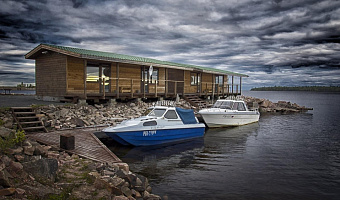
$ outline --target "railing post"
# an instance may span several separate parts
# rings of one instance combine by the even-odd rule
[[[213,83],[212,86],[213,87],[212,94],[212,99],[214,102],[214,98],[215,88],[215,83]]]
[[[232,94],[234,94],[234,76],[232,76]]]
[[[157,80],[155,80],[155,97],[157,97]]]
[[[87,60],[84,60],[84,99],[87,99],[87,88],[86,83],[87,79],[86,81],[87,77]]]
[[[133,98],[133,79],[131,79],[131,88],[130,86],[131,90],[131,98]]]
[[[165,80],[165,97],[169,96],[168,95],[168,82],[169,81]]]
[[[106,93],[105,88],[105,84],[106,80],[105,77],[102,77],[102,81],[103,85],[102,83],[103,87],[102,85],[103,91],[103,99],[105,99],[105,93],[106,95],[105,91]]]
[[[119,97],[119,63],[117,63],[116,66],[116,79],[117,77],[116,82],[116,86],[117,100]]]
[[[177,93],[177,81],[175,81],[175,85],[174,92],[176,96]]]

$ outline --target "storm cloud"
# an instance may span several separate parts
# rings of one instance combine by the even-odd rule
[[[165,1],[140,1],[126,0],[108,1],[74,0],[54,1],[50,0],[36,1],[16,1],[2,0],[0,4],[0,70],[1,84],[11,84],[16,81],[34,83],[34,61],[24,59],[24,55],[40,43],[45,43],[133,55],[227,70],[250,75],[242,81],[246,89],[253,87],[281,85],[293,86],[304,85],[340,85],[340,1],[326,0],[302,0],[298,1],[290,0],[258,1],[254,0],[208,1],[204,0],[182,1],[177,0]]]

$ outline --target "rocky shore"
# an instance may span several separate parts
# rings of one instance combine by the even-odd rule
[[[102,164],[61,151],[56,147],[41,145],[34,141],[26,140],[21,144],[6,148],[6,142],[11,135],[16,134],[12,116],[9,108],[1,108],[0,117],[0,198],[15,199],[131,199],[162,199],[158,195],[151,194],[152,190],[148,183],[148,179],[140,175],[136,175],[129,171],[125,171],[114,165]],[[102,126],[115,125],[123,120],[141,116],[146,109],[152,105],[152,103],[139,102],[119,103],[115,102],[107,105],[90,105],[82,104],[54,105],[38,106],[32,105],[35,109],[37,114],[49,130],[56,130]],[[303,112],[311,109],[293,103],[282,101],[274,103],[269,100],[242,96],[250,108],[258,108],[260,112],[276,113],[280,113],[284,114],[294,112]],[[191,108],[197,110],[184,100],[181,100],[175,105],[184,108]]]
[[[272,102],[267,99],[251,97],[243,96],[241,97],[247,104],[248,108],[253,109],[258,108],[260,112],[265,113],[280,113],[284,114],[291,113],[304,112],[309,110],[313,110],[313,108],[306,108],[308,107],[298,105],[298,104],[285,101],[279,101],[276,103]]]
[[[7,138],[15,138],[16,133],[12,130],[4,127],[0,127],[0,134],[1,138],[0,143],[1,147],[0,162],[0,199],[99,199],[129,200],[138,199],[158,200],[162,198],[151,193],[152,189],[149,184],[147,178],[119,168],[118,165],[98,163],[90,160],[81,158],[76,155],[71,155],[52,146],[42,145],[34,141],[26,139],[19,145],[14,145],[7,148],[3,148],[6,143],[10,142]]]

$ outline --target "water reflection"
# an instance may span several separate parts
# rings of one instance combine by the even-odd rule
[[[146,146],[137,147],[129,146],[123,146],[118,144],[113,141],[109,141],[105,142],[109,149],[113,152],[117,154],[123,161],[128,163],[143,162],[150,162],[166,158],[179,154],[183,152],[188,151],[195,149],[201,149],[204,144],[204,139],[202,136],[201,138],[197,138],[180,142],[162,145]]]

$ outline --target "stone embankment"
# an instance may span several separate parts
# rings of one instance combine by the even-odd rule
[[[276,103],[274,103],[268,100],[269,99],[264,99],[252,97],[242,96],[241,98],[246,102],[248,107],[252,109],[258,107],[259,111],[262,112],[277,112],[285,114],[288,113],[304,112],[310,110],[314,110],[311,108],[306,108],[308,107],[298,105],[298,104],[285,101],[279,101]]]
[[[117,103],[106,105],[101,104],[92,106],[93,105],[83,105],[79,104],[69,105],[59,105],[37,106],[36,109],[37,116],[42,120],[46,128],[50,130],[70,129],[78,127],[82,127],[105,126],[110,125],[114,126],[124,120],[139,117],[144,113],[147,108],[151,107],[153,103],[137,102],[133,103]],[[0,113],[0,118],[3,122],[5,127],[9,128],[13,128],[13,119],[10,111],[8,110]],[[183,100],[181,100],[175,105],[184,108],[191,108],[190,104]]]
[[[83,159],[75,155],[71,155],[52,146],[46,146],[30,140],[26,140],[20,145],[14,146],[10,148],[1,148],[0,157],[0,199],[108,199],[123,200],[144,199],[153,200],[162,199],[158,196],[153,194],[147,178],[119,168],[118,165],[98,163],[87,159]],[[0,126],[1,146],[5,143],[10,134],[14,134],[12,130]]]

